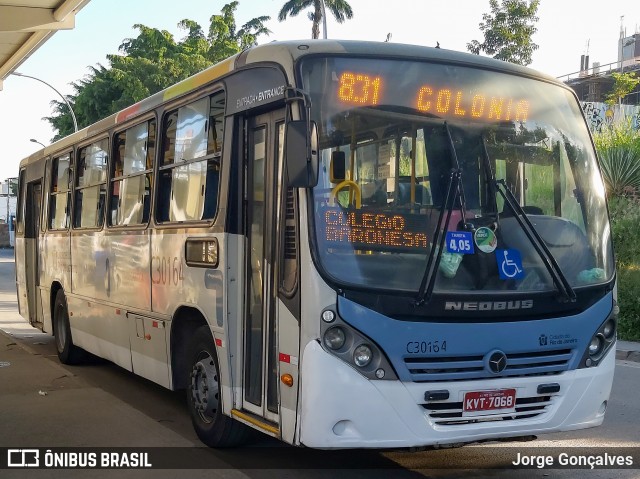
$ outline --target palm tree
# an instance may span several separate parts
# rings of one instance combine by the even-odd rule
[[[312,31],[312,38],[315,39],[319,38],[319,29],[320,21],[323,21],[324,31],[324,36],[326,39],[326,27],[325,8],[331,12],[338,23],[342,23],[347,19],[353,18],[353,12],[351,7],[346,0],[288,0],[283,6],[278,15],[278,21],[286,21],[287,15],[296,16],[303,10],[313,5],[314,11],[308,14],[309,18],[313,22]]]

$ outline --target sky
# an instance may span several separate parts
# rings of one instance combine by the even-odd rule
[[[185,35],[176,26],[181,19],[195,20],[207,31],[211,15],[218,14],[227,0],[93,0],[77,14],[75,29],[56,33],[16,70],[22,73],[40,78],[64,94],[72,93],[71,83],[89,74],[88,66],[107,65],[106,55],[116,53],[123,40],[137,35],[132,25],[141,24],[170,31],[178,41]],[[392,42],[432,46],[439,42],[442,48],[466,52],[466,44],[472,40],[484,40],[479,27],[483,13],[490,13],[489,0],[348,0],[355,16],[343,24],[336,23],[329,13],[327,24],[328,38],[384,41],[390,32]],[[538,12],[537,32],[532,38],[540,47],[534,52],[531,67],[556,77],[579,71],[580,56],[588,51],[591,60],[605,64],[617,61],[617,44],[622,20],[628,36],[640,29],[640,2],[633,0],[608,0],[602,3],[591,0],[541,0]],[[4,82],[0,95],[0,181],[17,176],[20,160],[41,148],[31,138],[47,145],[55,134],[43,117],[52,115],[50,102],[59,98],[52,89],[32,79],[10,76]],[[265,24],[273,33],[259,38],[259,43],[281,40],[310,39],[311,24],[306,11],[284,22],[277,22],[277,15],[285,0],[239,0],[236,18],[238,27],[256,16],[268,15],[272,19]]]

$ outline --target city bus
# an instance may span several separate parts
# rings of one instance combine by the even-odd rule
[[[455,51],[389,43],[316,40],[272,43],[248,49],[126,109],[38,151],[20,163],[16,249],[17,288],[20,314],[35,327],[53,335],[61,363],[80,363],[90,352],[171,390],[185,390],[189,412],[198,437],[211,448],[239,445],[253,428],[292,445],[319,448],[409,448],[535,437],[539,434],[593,427],[603,422],[614,373],[617,314],[614,255],[604,189],[591,136],[574,92],[558,81],[521,66]]]

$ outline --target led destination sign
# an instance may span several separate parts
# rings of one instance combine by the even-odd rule
[[[409,90],[403,89],[400,93],[403,97],[397,98],[399,91],[393,81],[387,82],[384,77],[354,72],[343,72],[339,77],[339,85],[337,91],[338,101],[344,104],[361,105],[398,104],[409,106],[422,112],[434,114],[438,116],[497,121],[527,121],[529,115],[530,101],[524,98],[518,98],[484,92],[479,89],[462,88],[458,85],[438,85],[437,82],[417,81],[414,88]],[[390,95],[394,96],[393,102],[385,97]],[[388,95],[384,95],[388,89]]]
[[[321,210],[319,219],[324,239],[328,247],[347,247],[356,249],[393,250],[415,250],[415,252],[424,252],[428,247],[426,216],[422,215],[403,214],[365,210],[346,210],[328,207]]]

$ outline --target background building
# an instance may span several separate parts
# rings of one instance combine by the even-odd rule
[[[640,32],[629,36],[621,29],[617,47],[618,57],[616,62],[604,64],[597,62],[590,63],[589,55],[582,55],[580,61],[580,69],[572,73],[566,74],[559,78],[574,90],[581,101],[588,102],[603,102],[606,95],[612,88],[614,80],[611,74],[615,72],[621,73],[632,72],[640,73]],[[623,105],[640,105],[640,85],[635,90],[621,100]]]

